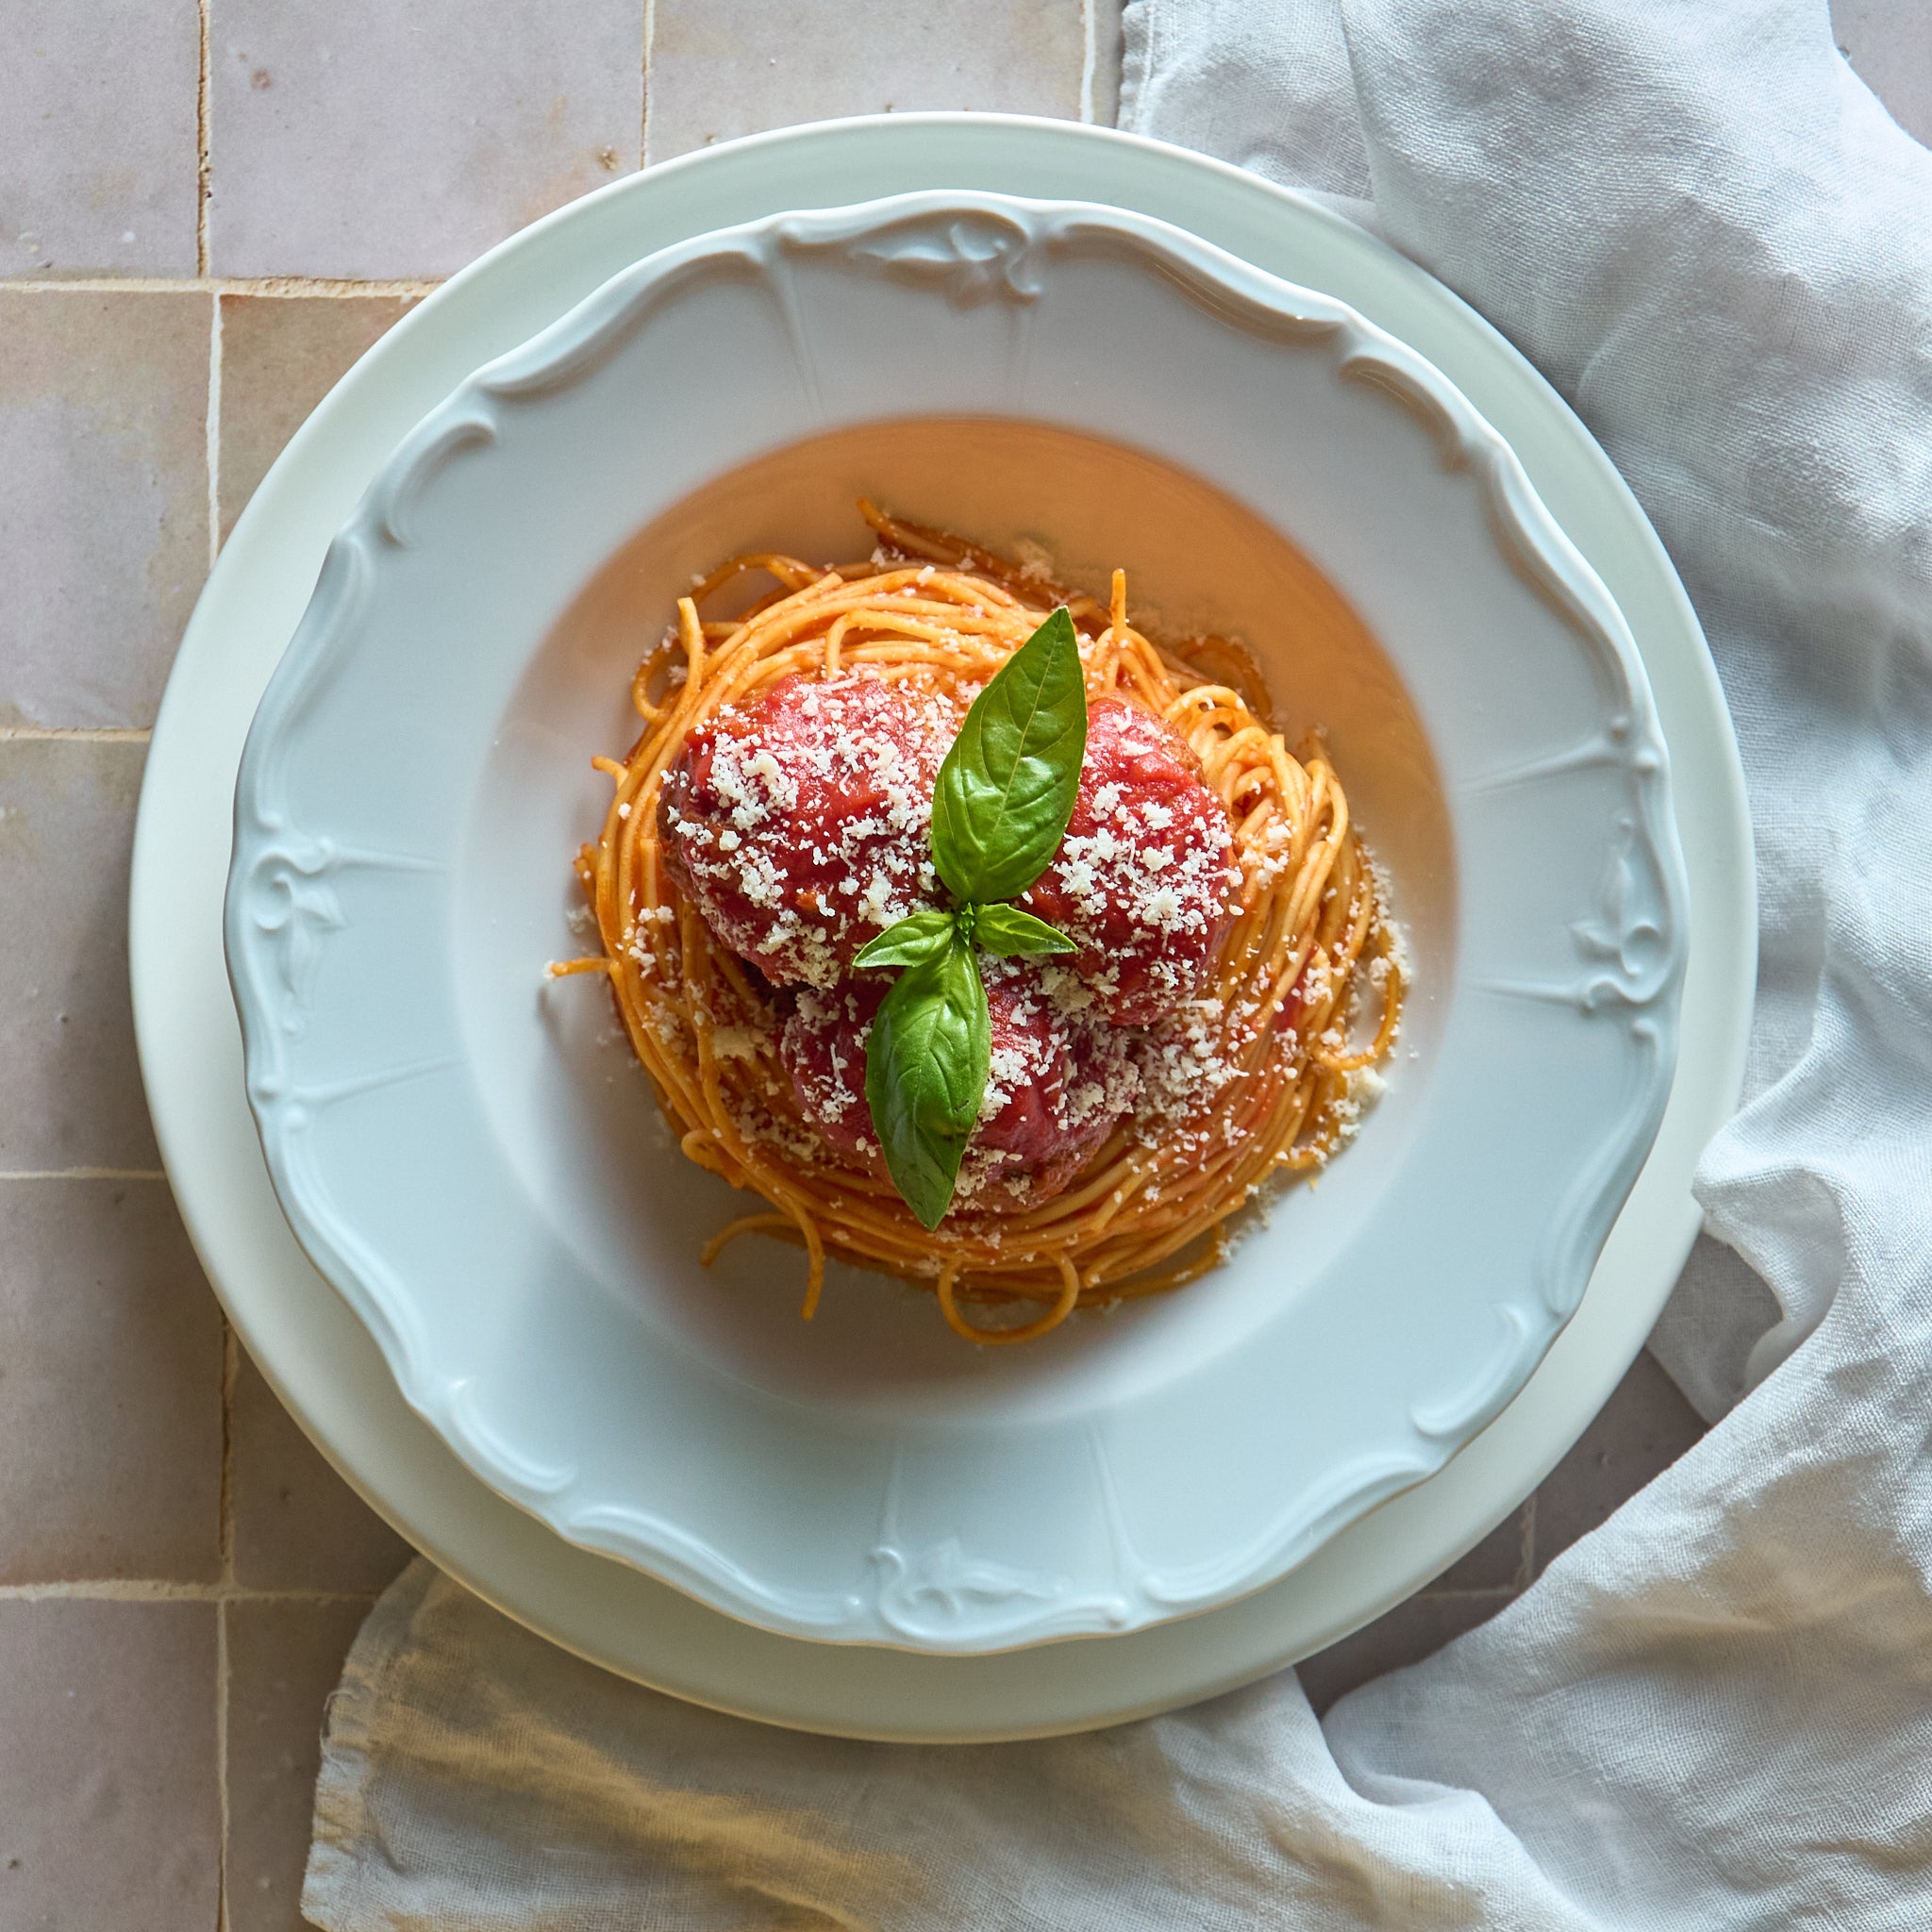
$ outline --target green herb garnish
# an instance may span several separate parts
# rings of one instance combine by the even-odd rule
[[[924,1226],[936,1227],[952,1201],[961,1157],[980,1111],[990,1067],[990,1011],[974,946],[1007,957],[1072,952],[1074,943],[1051,925],[1008,902],[1026,891],[1046,868],[1065,834],[1076,793],[1088,730],[1084,677],[1070,613],[1061,607],[1002,667],[974,703],[938,774],[930,844],[936,870],[956,903],[951,908],[925,908],[892,925],[857,955],[857,966],[904,968],[874,1020],[867,1043],[866,1094],[890,1176]]]
[[[1073,941],[1049,924],[1015,905],[994,904],[977,907],[972,938],[978,946],[1002,957],[1062,954],[1076,950]]]
[[[891,1179],[924,1227],[935,1227],[949,1207],[964,1148],[977,1119],[990,1065],[990,1010],[972,944],[955,929],[939,951],[904,969],[875,1016],[867,1045],[866,1091],[871,1114]]]

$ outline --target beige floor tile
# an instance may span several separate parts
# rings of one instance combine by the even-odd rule
[[[342,1660],[371,1606],[367,1603],[242,1602],[227,1605],[227,1768],[226,1932],[300,1932],[299,1896],[308,1850],[325,1703],[339,1680]]]
[[[1538,1572],[1577,1539],[1601,1524],[1628,1498],[1694,1444],[1704,1433],[1706,1424],[1650,1355],[1641,1352],[1606,1407],[1536,1493],[1532,1543],[1534,1566]]]
[[[352,1491],[304,1435],[243,1352],[231,1397],[230,1495],[236,1582],[247,1589],[378,1592],[393,1579],[412,1555],[408,1546]]]
[[[531,6],[527,0],[342,0],[322,8],[301,0],[212,0],[208,239],[211,263],[221,275],[398,278],[444,275],[525,223],[639,165],[643,8],[638,0],[578,0],[572,6]]]
[[[1429,1586],[1429,1590],[1460,1591],[1498,1589],[1520,1589],[1526,1581],[1527,1559],[1528,1505],[1521,1506],[1493,1531]]]
[[[1088,13],[1090,83],[1089,118],[1098,125],[1112,126],[1117,125],[1124,56],[1124,0],[1087,0]]]
[[[1596,1421],[1532,1499],[1425,1591],[1297,1668],[1318,1711],[1369,1678],[1418,1660],[1496,1612],[1535,1572],[1575,1539],[1603,1521],[1626,1498],[1691,1445],[1705,1425],[1653,1358],[1641,1353]]]
[[[1932,145],[1932,8],[1924,0],[1832,0],[1831,14],[1837,41],[1857,73],[1878,96],[1901,126],[1924,144]]]
[[[196,271],[199,20],[191,0],[9,0],[0,23],[0,275],[30,275],[94,271],[190,275]]]
[[[1086,25],[1080,0],[935,0],[911,8],[885,0],[800,0],[780,9],[761,0],[655,0],[647,92],[646,158],[656,163],[729,138],[801,122],[870,112],[968,108],[1079,118],[1086,58]]]
[[[135,1578],[213,1582],[220,1572],[219,1498],[222,1448],[222,1336],[218,1311],[178,1220],[165,1181],[15,1180],[0,1182],[0,1584]]]
[[[413,303],[401,297],[275,297],[225,295],[221,300],[220,398],[217,485],[221,535],[225,541],[239,515],[285,444],[340,377]]]
[[[136,741],[0,739],[0,1174],[88,1168],[157,1170],[158,1162],[136,1063],[126,966],[126,901],[133,817],[145,747]]]
[[[212,298],[200,293],[9,290],[0,289],[0,724],[65,727],[141,726],[151,723],[175,650],[206,573],[208,553],[206,421]]]
[[[213,1932],[217,1914],[219,1812],[215,1728],[216,1610],[213,1605],[54,1600],[0,1602],[0,1926],[100,1932]]]
[[[1483,1623],[1512,1600],[1513,1591],[1499,1591],[1452,1595],[1423,1595],[1411,1598],[1348,1638],[1296,1666],[1307,1693],[1318,1714],[1324,1713],[1342,1695],[1379,1675],[1424,1660],[1455,1638]]]

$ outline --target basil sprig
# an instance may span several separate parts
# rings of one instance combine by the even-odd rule
[[[990,1065],[990,1010],[972,944],[955,929],[936,951],[907,966],[888,993],[873,1023],[867,1044],[866,1092],[872,1118],[892,1181],[924,1227],[935,1227],[949,1207],[964,1150],[978,1115]]]
[[[1054,926],[1015,905],[994,904],[976,908],[972,937],[979,947],[1003,957],[1061,954],[1075,951],[1074,943]]]
[[[984,905],[1011,899],[1030,887],[1048,864],[1064,835],[1075,795],[1088,731],[1084,679],[1070,613],[1062,607],[1008,659],[974,703],[940,771],[932,810],[931,841],[934,865],[947,888],[962,904]]]
[[[1074,943],[1056,928],[1008,901],[1028,889],[1050,862],[1066,832],[1077,789],[1088,730],[1084,678],[1071,616],[1061,607],[1002,667],[973,704],[938,775],[930,833],[934,867],[956,903],[951,908],[923,908],[878,936],[857,956],[857,966],[904,968],[877,1011],[867,1043],[866,1093],[872,1118],[891,1181],[924,1227],[935,1228],[951,1203],[961,1158],[980,1111],[990,1068],[991,1017],[974,947],[1009,957],[1072,952]]]

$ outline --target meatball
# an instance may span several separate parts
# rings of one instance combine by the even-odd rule
[[[790,1077],[798,1113],[831,1152],[845,1164],[883,1174],[884,1169],[873,1130],[865,1091],[865,1043],[878,1008],[891,984],[889,974],[861,974],[828,992],[808,988],[800,991],[779,1035],[778,1058]]]
[[[957,1199],[991,1211],[1042,1201],[1064,1190],[1131,1103],[1137,1074],[1108,1028],[1069,1021],[1045,998],[1032,971],[989,958],[983,959],[991,1019],[991,1067],[979,1121],[962,1163]],[[865,1094],[865,1048],[872,1023],[891,981],[889,974],[859,974],[831,992],[802,991],[781,1034],[779,1050],[801,1115],[841,1161],[884,1176]]]
[[[745,705],[728,708],[691,733],[663,780],[658,811],[660,850],[671,879],[723,943],[756,964],[774,984],[832,988],[863,944],[931,897],[938,887],[928,854],[931,800],[939,767],[958,728],[960,710],[942,696],[861,672],[822,679],[788,676]]]
[[[1117,1024],[1150,1025],[1197,994],[1234,910],[1240,875],[1234,869],[1229,814],[1205,782],[1191,748],[1169,726],[1135,703],[1104,697],[1091,704],[1086,754],[1068,832],[1049,866],[1020,902],[1068,935],[1077,949],[1065,962],[1103,1014]]]

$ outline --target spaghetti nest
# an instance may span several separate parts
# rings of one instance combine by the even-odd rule
[[[1319,739],[1290,754],[1245,654],[1220,639],[1158,643],[1126,623],[1124,575],[1115,572],[1109,607],[952,536],[860,507],[881,540],[871,559],[823,570],[777,553],[733,557],[679,599],[677,625],[639,666],[631,691],[643,730],[625,759],[596,758],[616,788],[600,834],[575,860],[604,950],[550,970],[607,974],[626,1033],[691,1159],[770,1204],[724,1228],[705,1249],[706,1262],[741,1233],[769,1233],[802,1244],[808,1258],[808,1318],[817,1304],[828,1254],[931,1288],[950,1325],[975,1341],[1019,1342],[1048,1331],[1077,1307],[1161,1291],[1196,1278],[1224,1257],[1228,1220],[1274,1175],[1318,1169],[1352,1132],[1364,1091],[1396,1036],[1404,981],[1377,879]],[[857,669],[953,695],[977,691],[1060,602],[1075,621],[1090,699],[1112,692],[1139,702],[1187,741],[1229,818],[1239,899],[1200,996],[1166,1022],[1133,1033],[1145,1090],[1062,1193],[999,1213],[958,1203],[934,1231],[924,1230],[887,1180],[839,1162],[800,1117],[777,1053],[780,1002],[672,887],[658,844],[658,791],[693,729],[791,675],[828,677]],[[748,573],[776,583],[741,617],[708,621],[701,607]],[[961,1304],[1034,1304],[1040,1310],[1011,1326],[970,1323]]]

